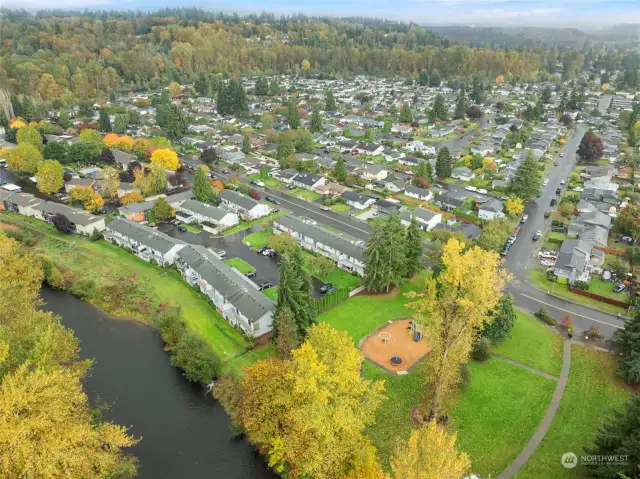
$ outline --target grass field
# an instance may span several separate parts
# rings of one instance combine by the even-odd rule
[[[273,301],[277,301],[277,292],[278,288],[277,286],[273,286],[273,287],[263,290],[263,294]]]
[[[620,408],[630,396],[615,373],[615,357],[591,350],[586,350],[581,346],[573,344],[569,380],[553,422],[544,439],[534,454],[516,476],[516,479],[534,479],[587,477],[586,471],[579,466],[575,469],[566,469],[561,465],[560,458],[566,452],[573,452],[579,456],[585,453],[584,449],[591,446],[598,429],[614,408]]]
[[[616,285],[616,284],[611,282],[605,281],[599,278],[591,278],[588,291],[602,296],[624,302],[628,302],[629,298],[628,293],[616,293],[613,291]]]
[[[274,178],[270,177],[266,178],[267,179],[262,179],[259,174],[252,174],[254,175],[249,175],[247,178],[251,180],[258,181],[262,181],[267,187],[274,188],[278,188],[282,186],[282,183]]]
[[[267,236],[272,233],[272,228],[265,228],[263,230],[249,234],[244,238],[244,242],[248,244],[252,249],[256,250],[261,247],[266,245]]]
[[[351,290],[359,286],[361,282],[361,278],[352,275],[346,271],[336,266],[325,276],[322,276],[316,272],[312,272],[311,260],[314,256],[305,251],[305,256],[304,269],[309,273],[326,283],[329,282],[333,284],[337,289],[345,288]]]
[[[544,415],[555,389],[556,382],[537,375],[498,359],[492,358],[484,363],[469,363],[471,382],[460,394],[458,400],[450,409],[452,428],[458,432],[458,447],[470,455],[474,473],[482,477],[497,476],[520,452],[532,435]]]
[[[239,271],[244,274],[255,270],[255,268],[240,258],[232,258],[225,261],[228,266],[235,268]]]
[[[183,226],[189,231],[195,234],[198,234],[202,232],[202,228],[198,225],[194,225],[186,224],[186,223],[181,226]]]
[[[335,213],[344,213],[348,212],[352,209],[349,205],[342,203],[336,203],[330,207],[331,211]]]
[[[313,202],[321,198],[321,195],[315,192],[308,190],[300,188],[296,188],[296,189],[289,191],[288,194],[298,197],[310,202]]]
[[[561,337],[548,329],[537,320],[518,310],[518,318],[511,332],[511,337],[492,348],[494,352],[539,370],[558,377],[561,371],[563,346]]]
[[[223,235],[227,235],[241,231],[242,231],[256,225],[264,225],[277,218],[283,215],[291,212],[284,210],[282,210],[276,213],[273,213],[265,217],[261,218],[248,222],[243,221],[238,225],[223,232]]]

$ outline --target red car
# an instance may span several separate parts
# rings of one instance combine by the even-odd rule
[[[468,140],[469,142],[473,141],[473,137],[469,137]]]

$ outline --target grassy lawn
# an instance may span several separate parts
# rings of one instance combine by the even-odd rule
[[[257,232],[252,233],[248,235],[244,238],[244,243],[248,244],[252,249],[256,250],[261,247],[266,245],[267,236],[272,233],[271,227]]]
[[[232,258],[225,261],[228,266],[235,268],[243,274],[245,274],[255,270],[255,268],[240,258]]]
[[[282,185],[282,183],[274,178],[270,177],[266,179],[262,179],[259,174],[252,174],[254,175],[249,175],[247,178],[251,180],[258,181],[262,181],[267,187],[274,188],[280,188]]]
[[[277,292],[278,288],[277,286],[273,286],[273,287],[263,290],[263,294],[273,301],[277,301]]]
[[[591,446],[598,429],[614,408],[620,408],[630,396],[615,373],[615,357],[591,350],[586,350],[581,346],[573,345],[569,379],[558,410],[553,422],[544,439],[534,454],[516,476],[517,479],[568,478],[587,477],[586,471],[579,466],[574,469],[566,469],[560,464],[561,454],[571,451],[579,456],[585,453],[584,448]]]
[[[103,241],[92,242],[80,236],[59,234],[52,226],[37,220],[30,220],[17,215],[2,213],[0,217],[4,221],[41,234],[43,239],[33,248],[37,252],[42,253],[52,259],[64,272],[68,273],[75,279],[81,278],[94,280],[97,287],[110,281],[132,278],[142,290],[148,304],[145,308],[130,310],[124,306],[115,311],[111,305],[93,301],[98,307],[123,317],[133,317],[147,322],[160,304],[168,303],[180,306],[183,318],[191,329],[195,331],[210,343],[221,359],[226,360],[243,352],[248,344],[237,331],[223,319],[201,294],[187,284],[177,271],[160,268],[144,261],[117,246]]]
[[[257,361],[275,355],[275,347],[270,341],[267,345],[256,348],[250,351],[247,351],[227,362],[223,368],[223,375],[229,372],[233,372],[238,375],[242,375],[243,371],[247,368],[251,366]]]
[[[308,190],[300,188],[296,188],[296,189],[289,191],[288,194],[292,195],[310,202],[313,202],[317,200],[322,197],[318,193]]]
[[[265,217],[261,218],[248,222],[241,220],[240,224],[232,228],[228,229],[224,231],[223,235],[227,235],[241,231],[242,231],[256,225],[264,225],[281,216],[291,212],[286,210],[282,210],[276,213],[273,213]]]
[[[473,472],[482,477],[496,477],[520,452],[532,435],[544,415],[556,386],[555,382],[498,359],[492,358],[484,363],[469,363],[471,384],[460,392],[457,402],[450,407],[452,422],[452,428],[458,432],[458,447],[469,454],[472,462]]]
[[[539,370],[558,377],[561,371],[563,346],[561,337],[548,329],[536,319],[518,310],[518,317],[511,332],[511,337],[492,348],[494,352]]]
[[[584,304],[596,309],[604,310],[616,313],[626,313],[627,309],[612,305],[587,297],[573,293],[568,290],[566,285],[558,284],[548,281],[544,269],[533,269],[530,274],[530,278],[537,287],[544,291],[549,291],[554,295],[568,299],[579,304]]]
[[[612,290],[616,287],[616,283],[605,281],[599,278],[591,278],[588,291],[602,296],[620,301],[626,302],[630,299],[627,293],[616,293]]]
[[[553,243],[561,244],[564,240],[568,238],[567,234],[566,233],[554,232],[549,232],[546,237],[546,241]]]
[[[322,276],[316,273],[312,272],[311,264],[310,262],[313,255],[309,254],[305,255],[306,259],[304,266],[305,270],[325,283],[331,283],[338,289],[345,288],[351,290],[359,286],[361,282],[360,278],[349,273],[336,266],[325,276]]]
[[[349,205],[342,203],[336,203],[330,207],[331,211],[335,213],[344,213],[348,212],[352,209]]]
[[[202,232],[202,228],[198,225],[183,224],[182,226],[183,226],[189,231],[195,234],[198,234]]]

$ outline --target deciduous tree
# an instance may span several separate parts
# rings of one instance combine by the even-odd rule
[[[578,154],[583,161],[589,162],[593,162],[601,158],[603,154],[603,147],[602,140],[597,136],[590,132],[584,133],[584,135],[578,147]]]
[[[156,221],[166,221],[174,217],[175,217],[175,211],[169,204],[167,200],[163,197],[156,199],[153,205],[152,210],[153,219]]]
[[[134,187],[139,188],[141,192],[144,196],[148,196],[160,193],[166,190],[167,186],[167,178],[166,173],[160,165],[152,164],[148,167],[136,169],[134,175]]]
[[[17,173],[32,174],[36,172],[43,159],[42,155],[38,149],[30,143],[21,143],[16,148],[9,150],[3,150],[3,156],[7,161],[7,165],[10,170]]]
[[[42,136],[38,130],[34,127],[26,126],[17,130],[16,138],[18,145],[27,143],[32,145],[37,148],[40,153],[42,153],[44,149],[44,145],[42,140]]]
[[[172,170],[173,171],[177,171],[180,166],[180,161],[178,157],[176,152],[169,149],[161,148],[153,151],[151,158],[151,162],[160,166],[164,169]]]
[[[524,205],[521,198],[517,196],[512,196],[507,199],[504,204],[505,210],[508,216],[514,217],[520,214],[524,211]]]
[[[37,183],[36,186],[40,192],[51,195],[59,191],[64,184],[64,171],[62,166],[57,160],[44,160],[38,167],[36,174]]]
[[[126,206],[126,205],[134,203],[142,202],[144,201],[144,197],[140,194],[135,192],[131,192],[126,194],[120,198],[120,202],[122,206]]]

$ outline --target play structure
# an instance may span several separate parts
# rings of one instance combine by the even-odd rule
[[[361,343],[361,350],[368,359],[391,372],[400,373],[404,372],[425,357],[430,350],[430,346],[424,338],[418,324],[410,319],[400,319],[389,322],[366,337]]]

